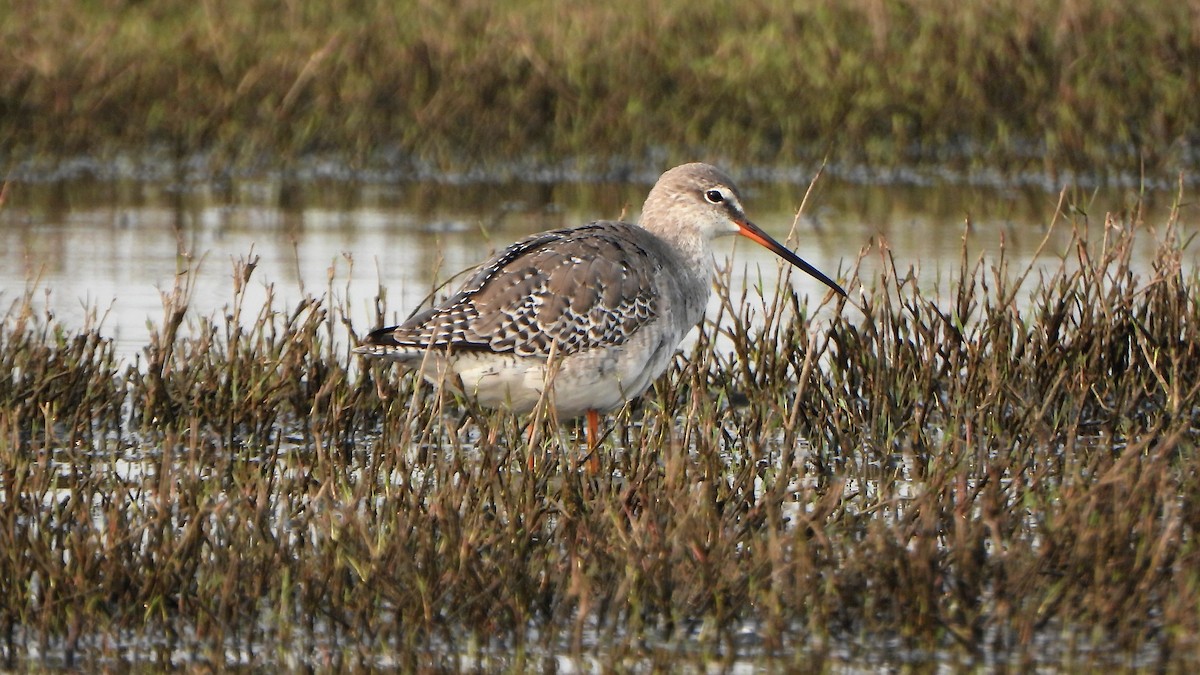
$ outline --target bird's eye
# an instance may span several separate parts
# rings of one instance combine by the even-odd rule
[[[716,204],[720,203],[724,201],[724,195],[719,190],[713,189],[705,192],[704,194],[705,198],[709,203]]]

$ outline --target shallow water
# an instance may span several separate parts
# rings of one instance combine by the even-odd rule
[[[487,181],[443,177],[419,182],[268,178],[181,182],[160,177],[96,179],[85,176],[10,183],[7,201],[0,210],[0,306],[6,307],[32,287],[37,304],[71,327],[85,326],[93,309],[123,358],[132,358],[148,344],[149,322],[162,323],[162,293],[171,289],[179,270],[196,267],[192,318],[227,311],[233,297],[233,261],[259,257],[243,316],[254,317],[272,286],[278,310],[292,306],[307,292],[349,305],[351,324],[359,334],[375,326],[373,299],[381,286],[387,289],[388,319],[403,319],[438,283],[527,233],[605,218],[635,218],[649,185],[644,182]],[[1125,222],[1140,208],[1146,226],[1162,227],[1177,196],[1172,192],[1121,188],[1049,190],[1042,186],[967,185],[946,181],[873,184],[823,176],[798,222],[795,215],[806,193],[808,176],[787,176],[795,182],[742,182],[749,215],[775,237],[787,240],[800,255],[845,284],[862,248],[885,239],[898,269],[918,268],[923,287],[947,289],[965,248],[969,259],[997,260],[1003,247],[1014,271],[1029,263],[1055,267],[1068,242],[1072,222],[1100,232],[1106,212]],[[743,279],[771,287],[778,265],[771,254],[745,240],[718,242],[718,262],[731,262],[735,286]],[[801,273],[791,280],[810,299],[824,296],[824,287]],[[884,265],[877,248],[863,258],[862,277],[866,284]],[[1144,236],[1134,265],[1147,269],[1153,250],[1153,236]],[[1183,206],[1180,218],[1185,235],[1195,224],[1196,206]],[[1058,224],[1040,256],[1034,256],[1056,214]]]

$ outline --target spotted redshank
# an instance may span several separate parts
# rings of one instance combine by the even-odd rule
[[[436,384],[446,383],[484,407],[504,407],[517,413],[530,412],[544,397],[562,419],[587,415],[589,444],[597,438],[599,412],[612,410],[644,392],[668,365],[685,334],[700,321],[712,291],[714,263],[710,242],[716,237],[741,233],[845,296],[845,290],[748,220],[733,181],[712,165],[691,162],[664,172],[650,191],[637,224],[606,221],[536,234],[514,244],[486,263],[449,301],[416,314],[400,325],[371,331],[356,353],[392,359],[419,370],[424,378]]]

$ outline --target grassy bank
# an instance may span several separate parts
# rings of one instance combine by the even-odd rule
[[[1200,96],[1200,3],[1101,2],[904,2],[717,2],[571,4],[493,0],[335,3],[310,2],[18,1],[0,8],[0,144],[10,163],[35,152],[55,154],[163,147],[180,154],[214,150],[218,161],[250,162],[317,151],[341,153],[356,161],[429,161],[449,167],[516,158],[609,158],[735,156],[739,162],[789,163],[806,158],[882,162],[932,161],[1054,171],[1066,165],[1172,173],[1195,162]]]
[[[1113,220],[1100,241],[1079,237],[1060,267],[1018,289],[1024,270],[966,260],[940,293],[923,293],[905,268],[850,282],[862,311],[822,312],[786,290],[761,300],[753,290],[727,289],[724,316],[710,318],[697,344],[638,405],[610,417],[600,475],[586,474],[571,428],[549,422],[534,448],[518,421],[502,415],[464,416],[462,408],[386,368],[361,369],[335,334],[343,310],[315,299],[242,317],[240,289],[223,318],[186,327],[189,277],[167,299],[163,320],[138,364],[117,363],[110,342],[94,331],[66,332],[19,300],[7,310],[0,334],[0,515],[0,653],[6,665],[231,664],[462,666],[461,655],[485,659],[487,669],[544,667],[546,654],[582,654],[612,665],[757,662],[785,666],[951,659],[970,664],[1195,666],[1200,657],[1199,463],[1195,417],[1200,398],[1200,278],[1184,270],[1174,222],[1147,227]],[[1162,245],[1152,269],[1137,275],[1128,265],[1134,238],[1150,236]],[[709,345],[722,330],[737,353],[716,354]],[[499,447],[481,450],[477,439],[497,428]],[[763,322],[729,322],[756,305]],[[255,274],[248,260],[233,272],[243,285]]]

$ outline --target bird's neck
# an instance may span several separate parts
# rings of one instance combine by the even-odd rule
[[[707,239],[698,233],[694,227],[689,227],[682,223],[676,223],[669,217],[646,217],[653,214],[644,214],[638,224],[668,244],[669,248],[686,263],[689,269],[698,270],[705,267],[711,274],[712,260],[712,252]]]
[[[712,250],[707,239],[696,232],[695,228],[678,226],[668,220],[644,218],[639,224],[666,244],[666,248],[679,259],[680,274],[686,275],[686,279],[679,279],[684,301],[687,306],[686,315],[698,321],[702,315],[712,290],[712,283],[714,272],[714,260]]]

